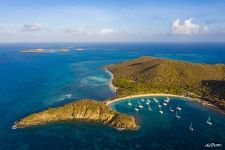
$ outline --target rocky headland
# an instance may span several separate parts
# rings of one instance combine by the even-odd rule
[[[139,128],[139,126],[136,121],[134,117],[124,114],[119,113],[113,110],[108,106],[102,102],[97,101],[93,100],[89,100],[85,99],[86,100],[81,100],[70,103],[63,106],[58,107],[54,108],[50,108],[41,112],[35,113],[28,116],[19,120],[19,121],[14,124],[13,128],[23,128],[38,125],[40,125],[52,122],[68,120],[75,120],[79,119],[80,120],[93,121],[109,125],[119,130],[134,130]]]

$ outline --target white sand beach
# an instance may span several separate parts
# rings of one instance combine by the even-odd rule
[[[106,68],[105,67],[106,72],[110,74],[109,87],[116,93],[117,88],[114,86],[112,82],[114,78],[114,75]]]
[[[140,94],[128,96],[121,98],[117,98],[110,101],[108,101],[107,100],[106,105],[109,105],[115,102],[116,102],[128,99],[142,97],[153,96],[157,97],[157,96],[172,97],[176,97],[183,98],[191,100],[193,100],[193,98],[183,96],[170,94],[156,93],[154,94],[150,93],[148,94]],[[198,102],[198,99],[194,99],[197,100]]]

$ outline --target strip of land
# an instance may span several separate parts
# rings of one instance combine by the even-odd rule
[[[75,120],[92,121],[97,122],[111,126],[119,130],[135,130],[139,128],[139,126],[136,121],[134,117],[129,115],[119,113],[113,110],[108,106],[103,103],[98,101],[85,99],[86,100],[81,100],[70,103],[63,106],[58,107],[54,108],[50,108],[46,110],[36,113],[27,116],[21,119],[14,124],[13,128],[22,128],[34,126],[59,121],[72,120],[77,121]]]
[[[167,97],[176,97],[183,98],[191,100],[193,100],[193,98],[183,96],[170,94],[166,94],[160,93],[154,94],[148,93],[150,94],[141,94],[128,96],[120,98],[115,98],[117,99],[110,100],[106,102],[106,105],[109,105],[116,102],[128,99],[136,98],[141,97],[145,97],[152,96],[156,97],[160,96]]]
[[[116,93],[117,88],[114,86],[112,80],[113,82],[114,76],[109,70],[105,68],[106,72],[108,72],[110,76],[109,85],[110,89],[111,89]]]
[[[197,64],[193,63],[174,60],[151,58],[153,57],[141,57],[136,59],[116,64],[114,64],[104,67],[113,74],[111,80],[110,86],[115,86],[117,89],[116,96],[111,99],[113,101],[117,101],[122,100],[127,98],[131,98],[145,96],[170,96],[177,97],[190,98],[198,101],[204,104],[215,106],[224,111],[225,111],[225,64]],[[107,104],[111,104],[112,102],[108,100]]]

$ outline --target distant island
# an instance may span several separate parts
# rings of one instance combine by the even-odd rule
[[[190,97],[202,101],[206,101],[216,106],[225,111],[225,64],[200,64],[174,60],[153,58],[154,57],[141,57],[136,59],[116,64],[109,65],[104,67],[113,74],[112,84],[116,90],[116,95],[113,99],[134,95],[147,94],[151,93],[154,94],[160,93],[177,95],[181,96]]]
[[[40,125],[52,122],[68,120],[76,120],[93,121],[102,123],[113,127],[119,130],[135,130],[139,128],[139,127],[134,117],[124,114],[119,113],[113,110],[102,102],[97,101],[93,100],[89,100],[85,99],[86,100],[81,100],[77,101],[55,108],[50,108],[44,111],[37,113],[32,114],[20,120],[14,124],[13,128],[23,128],[38,125]]]
[[[66,48],[56,49],[46,49],[38,48],[36,49],[30,49],[22,50],[19,52],[26,53],[47,53],[62,52],[68,52],[71,50]]]

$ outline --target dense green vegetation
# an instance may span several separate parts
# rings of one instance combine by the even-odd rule
[[[114,74],[113,84],[118,88],[117,93],[117,97],[129,96],[129,95],[149,93],[166,93],[170,94],[183,95],[195,98],[199,98],[210,102],[225,110],[225,71],[225,64],[198,64],[180,61],[164,59],[158,59],[150,57],[143,57],[129,61],[107,66],[105,67]]]
[[[118,113],[113,110],[108,106],[101,102],[96,101],[92,100],[80,100],[65,105],[60,107],[54,108],[50,108],[44,111],[37,113],[32,114],[22,119],[15,123],[14,127],[18,128],[22,128],[30,126],[38,125],[43,124],[50,122],[60,121],[67,120],[77,120],[75,119],[83,120],[96,121],[102,123],[107,124],[118,129],[134,129],[138,128],[138,126],[133,116],[131,116],[123,114]]]

